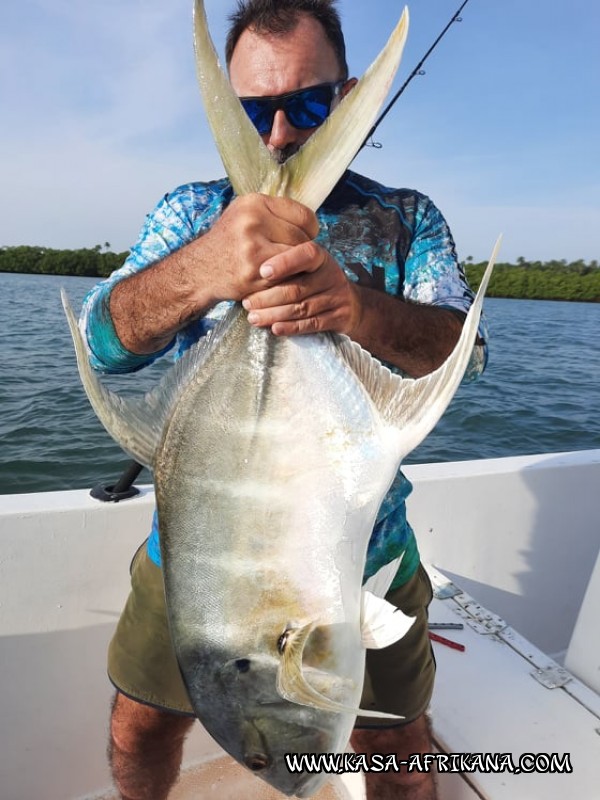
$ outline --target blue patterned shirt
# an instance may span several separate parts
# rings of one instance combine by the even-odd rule
[[[457,260],[453,239],[443,216],[427,197],[413,190],[388,188],[348,170],[317,213],[320,230],[316,241],[330,252],[351,280],[411,302],[438,306],[466,314],[474,297]],[[109,311],[110,292],[117,282],[152,265],[208,231],[234,197],[229,180],[223,179],[215,182],[186,184],[166,195],[147,218],[140,235],[123,266],[91,291],[84,301],[81,323],[88,345],[91,362],[95,369],[108,373],[132,372],[145,366],[172,348],[176,358],[202,336],[223,316],[230,303],[220,303],[201,318],[184,327],[165,349],[151,355],[136,355],[125,349],[116,334]],[[400,569],[392,585],[399,586],[414,574],[420,560],[414,534],[406,519],[405,500],[413,487],[400,470],[381,506],[368,548],[365,579],[376,573],[380,567],[404,553]],[[465,379],[471,381],[483,371],[487,357],[484,329],[479,332],[484,343],[475,346]],[[153,561],[160,565],[158,524],[155,513],[152,532],[148,541],[148,552]],[[400,371],[392,365],[387,364],[395,373]]]

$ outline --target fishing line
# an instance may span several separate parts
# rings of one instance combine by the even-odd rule
[[[464,0],[450,20],[412,71],[409,76],[388,104],[377,120],[365,139],[361,149],[367,146],[377,149],[381,149],[383,145],[379,142],[369,141],[378,127],[410,83],[417,75],[422,76],[426,74],[422,68],[425,62],[454,23],[462,22],[461,12],[470,0]]]

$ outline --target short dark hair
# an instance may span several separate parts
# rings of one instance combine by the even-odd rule
[[[333,48],[342,71],[342,79],[348,80],[348,69],[345,44],[339,13],[335,7],[335,0],[238,0],[237,9],[229,16],[230,26],[227,36],[225,50],[226,62],[229,66],[236,45],[243,32],[250,27],[260,34],[271,34],[280,35],[288,33],[295,29],[302,14],[312,17],[322,25],[325,34]]]

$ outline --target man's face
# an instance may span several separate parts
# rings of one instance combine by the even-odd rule
[[[229,67],[230,80],[234,89],[239,96],[253,97],[278,95],[323,83],[338,81],[341,77],[341,68],[333,48],[328,40],[320,23],[308,16],[302,15],[294,29],[288,34],[275,36],[271,34],[260,35],[249,29],[243,32],[234,50]],[[290,123],[282,109],[275,111],[271,132],[262,136],[264,142],[277,160],[283,161],[297,151],[317,129],[299,130]],[[346,93],[354,84],[353,79],[343,86],[342,94]]]

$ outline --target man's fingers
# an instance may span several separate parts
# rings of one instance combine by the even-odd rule
[[[248,247],[262,240],[276,244],[294,246],[311,240],[318,230],[318,225],[310,210],[286,198],[280,198],[257,194],[236,198],[226,210],[214,227],[223,227],[226,237],[239,236],[248,240]]]
[[[269,286],[252,294],[243,300],[243,304],[247,311],[257,310],[279,306],[287,306],[299,303],[319,294],[326,292],[332,287],[326,276],[322,276],[319,272],[314,273],[304,273],[284,282]]]
[[[264,279],[275,282],[283,281],[302,273],[313,273],[320,269],[327,258],[327,252],[312,240],[299,244],[271,257],[261,265],[259,272]]]
[[[352,307],[347,303],[340,303],[340,298],[337,293],[326,292],[306,297],[295,302],[249,310],[248,322],[256,327],[271,328],[272,332],[278,335],[290,335],[328,331],[345,332],[352,317]]]
[[[250,323],[259,327],[267,327],[279,322],[305,320],[322,316],[324,314],[331,312],[334,306],[330,297],[326,295],[318,295],[307,300],[303,300],[296,303],[265,308],[260,310],[253,310],[249,312],[248,319]]]
[[[307,207],[289,198],[264,195],[254,195],[251,197],[261,197],[264,204],[275,218],[290,224],[302,230],[309,239],[313,239],[317,236],[319,229],[319,224],[315,213]]]
[[[303,319],[274,323],[271,327],[271,332],[277,336],[285,336],[304,335],[330,331],[341,331],[340,321],[336,310],[313,317]]]
[[[262,265],[260,273],[270,284],[246,296],[242,301],[245,309],[249,312],[248,321],[257,327],[270,328],[275,335],[299,335],[330,330],[343,333],[354,329],[360,314],[360,303],[355,291],[338,264],[325,249],[311,241],[276,254]]]

